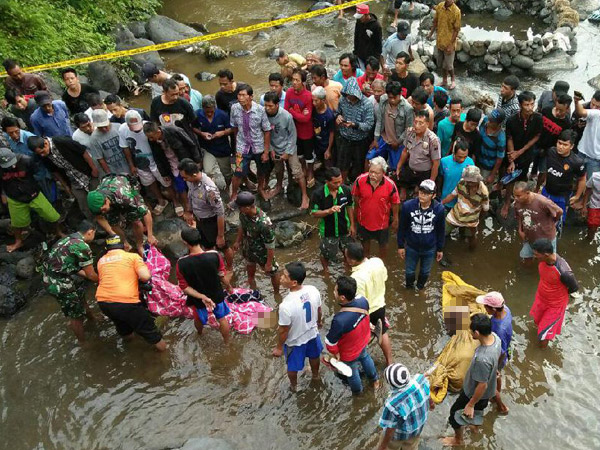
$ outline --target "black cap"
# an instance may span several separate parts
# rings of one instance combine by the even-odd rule
[[[50,94],[46,91],[36,91],[34,95],[34,99],[38,107],[39,106],[43,106],[52,103],[52,98]]]
[[[407,21],[401,20],[403,21],[399,21],[397,27],[397,32],[400,34],[404,34],[406,35],[410,33],[410,25]]]
[[[158,74],[159,72],[159,68],[153,63],[145,63],[142,68],[142,73],[145,78],[148,79]]]
[[[122,238],[118,235],[111,235],[106,238],[106,249],[109,250],[120,249],[124,249],[124,244],[121,239]]]
[[[236,198],[235,202],[238,207],[243,207],[250,206],[254,205],[255,201],[255,197],[251,192],[245,191],[241,191]]]
[[[567,94],[570,88],[570,87],[569,83],[561,80],[557,81],[556,81],[554,85],[553,90],[556,94]]]

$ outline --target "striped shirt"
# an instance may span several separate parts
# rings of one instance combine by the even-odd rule
[[[429,382],[422,374],[418,374],[413,378],[408,386],[403,389],[393,390],[385,401],[384,408],[379,422],[380,428],[395,428],[394,440],[406,440],[420,435],[428,418],[430,389]]]
[[[470,193],[467,182],[462,179],[452,193],[453,195],[457,195],[457,202],[448,214],[446,218],[447,222],[455,226],[462,227],[476,227],[479,222],[479,218],[481,210],[487,211],[489,208],[489,197],[487,188],[483,182],[479,182],[479,187],[475,193]]]

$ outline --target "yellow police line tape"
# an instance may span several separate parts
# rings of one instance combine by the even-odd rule
[[[238,28],[185,39],[120,51],[51,63],[23,68],[23,72],[37,72],[68,67],[124,57],[155,51],[164,50],[181,46],[187,46],[201,42],[213,40],[224,37],[251,32],[282,25],[291,22],[304,20],[341,10],[361,4],[370,2],[374,0],[352,0],[352,1],[326,8],[279,19]],[[8,75],[5,72],[0,72],[0,77]]]

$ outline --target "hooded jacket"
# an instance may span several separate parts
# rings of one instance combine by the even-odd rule
[[[364,61],[371,55],[379,60],[382,53],[382,27],[378,21],[377,16],[371,13],[368,21],[362,22],[359,18],[356,22],[354,37],[354,48],[353,53]]]
[[[160,173],[164,176],[172,176],[170,165],[168,160],[164,152],[163,145],[169,147],[173,152],[179,161],[186,158],[192,159],[195,162],[200,163],[202,160],[200,152],[196,144],[182,128],[175,126],[161,126],[160,128],[163,134],[163,143],[155,142],[149,142],[151,149],[154,158]]]
[[[435,251],[439,252],[443,250],[445,239],[445,221],[444,206],[436,200],[432,200],[431,205],[425,210],[421,209],[418,197],[407,201],[402,205],[400,222],[397,234],[397,243],[399,250],[408,247],[421,252],[431,251]]]
[[[414,111],[406,99],[402,97],[396,109],[397,113],[394,119],[396,136],[399,143],[403,143],[406,130],[413,125],[414,115]],[[380,99],[379,106],[377,111],[376,124],[374,135],[376,140],[380,137],[385,125],[384,119],[387,106],[388,106],[388,95],[384,94]]]
[[[353,141],[359,141],[368,138],[371,131],[374,125],[374,111],[372,103],[363,95],[358,85],[357,79],[353,77],[348,80],[346,86],[341,90],[342,95],[338,107],[338,115],[341,115],[345,120],[357,124],[356,128],[339,127],[340,135],[346,139]],[[347,95],[352,95],[360,99],[354,104],[350,102]]]

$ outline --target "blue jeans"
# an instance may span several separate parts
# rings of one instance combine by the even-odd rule
[[[586,176],[588,180],[592,177],[593,173],[596,172],[600,171],[600,160],[595,159],[591,158],[584,154],[580,152],[579,155],[584,159],[586,170]]]
[[[416,250],[410,247],[406,246],[405,251],[405,279],[407,288],[412,288],[415,282],[417,265],[420,260],[420,269],[417,284],[417,289],[423,289],[428,279],[436,252],[435,250],[421,251]]]
[[[378,380],[378,374],[373,361],[367,350],[366,346],[355,360],[345,363],[352,368],[352,377],[346,378],[353,394],[357,394],[362,392],[363,388],[360,376],[359,365],[360,364],[367,377],[372,381]]]

